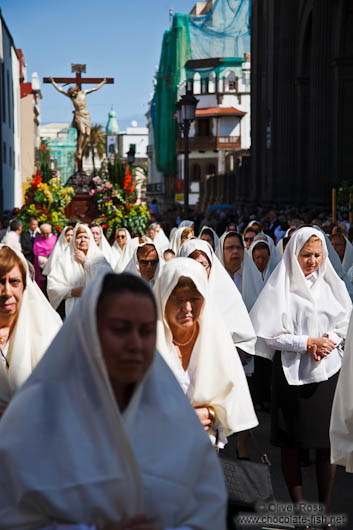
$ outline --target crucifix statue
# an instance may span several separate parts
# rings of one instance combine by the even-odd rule
[[[76,64],[72,64],[72,72],[76,72],[76,78],[71,78],[47,77],[43,78],[43,83],[50,83],[60,92],[71,99],[74,106],[72,126],[77,129],[77,165],[78,171],[82,171],[82,159],[85,148],[89,140],[91,125],[90,116],[86,104],[86,95],[101,88],[105,83],[114,84],[114,78],[82,78],[81,73],[86,73],[86,65]],[[75,83],[77,86],[72,86],[66,91],[56,83],[64,83],[66,84]],[[99,83],[90,89],[82,90],[82,83],[88,84]]]

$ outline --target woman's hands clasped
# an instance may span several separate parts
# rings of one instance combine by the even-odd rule
[[[328,336],[329,335],[325,334],[321,337],[317,338],[308,338],[307,343],[307,349],[308,353],[312,356],[314,360],[319,361],[328,355],[332,352],[336,345]]]
[[[209,409],[206,407],[194,407],[194,409],[199,418],[200,421],[205,430],[208,430],[212,422],[209,413]]]

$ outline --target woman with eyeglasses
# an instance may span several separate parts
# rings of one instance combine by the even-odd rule
[[[127,244],[131,239],[129,231],[125,228],[118,228],[115,233],[115,239],[113,244],[111,248],[112,262],[112,266],[114,270],[122,256],[124,249]]]
[[[247,227],[244,231],[243,235],[243,239],[245,244],[246,249],[249,250],[250,247],[255,238],[258,232],[256,231],[251,227]]]
[[[140,276],[153,286],[160,275],[164,263],[164,259],[162,254],[153,243],[146,242],[138,245],[134,250],[131,259],[124,270],[125,271]]]

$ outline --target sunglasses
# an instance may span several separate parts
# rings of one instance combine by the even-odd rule
[[[146,266],[150,265],[153,266],[157,265],[158,263],[158,259],[156,260],[149,260],[141,259],[140,261],[139,259],[139,264]]]
[[[123,235],[117,235],[116,238],[119,239],[123,239],[127,236]]]
[[[251,241],[253,241],[255,236],[253,237],[244,237],[244,241],[246,242]]]

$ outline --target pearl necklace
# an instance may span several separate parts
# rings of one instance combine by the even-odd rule
[[[197,326],[195,325],[194,329],[190,338],[184,343],[180,343],[173,339],[173,343],[180,347],[183,347],[187,345],[192,341],[194,337],[196,332]]]

